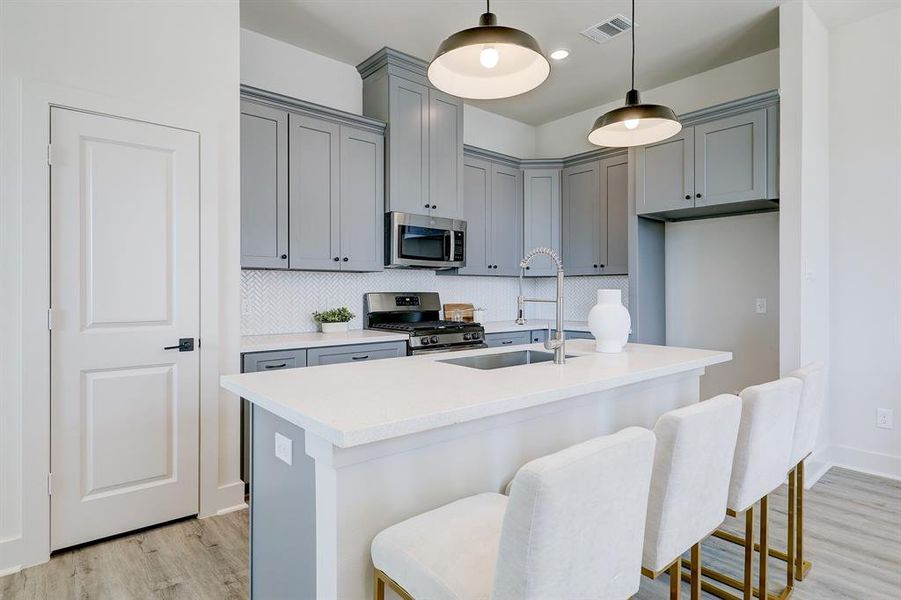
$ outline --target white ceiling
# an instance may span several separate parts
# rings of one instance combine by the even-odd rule
[[[384,45],[429,60],[442,39],[460,29],[475,26],[486,5],[482,0],[241,0],[241,26],[355,66]],[[618,13],[629,15],[630,0],[577,1],[496,0],[490,4],[500,24],[523,29],[536,37],[546,54],[560,47],[570,50],[570,57],[560,62],[553,61],[551,77],[537,89],[515,98],[474,103],[484,109],[535,125],[620,98],[629,87],[629,40],[626,33],[600,46],[580,35],[580,31]],[[653,88],[778,46],[778,0],[637,0],[637,85],[640,90]],[[820,0],[821,4],[857,4],[857,0]],[[825,8],[839,13],[834,5]]]

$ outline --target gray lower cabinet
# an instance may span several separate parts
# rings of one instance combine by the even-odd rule
[[[485,334],[485,343],[490,347],[495,347],[519,345],[532,343],[532,336],[530,331],[518,331],[520,332],[497,333]]]
[[[240,121],[241,133],[241,266],[245,268],[286,268],[288,264],[288,119],[285,111],[242,100]]]
[[[542,329],[538,330],[533,330],[530,332],[531,338],[531,343],[542,343],[548,340],[549,334],[550,333],[548,329]]]
[[[366,131],[361,131],[323,119],[291,114],[289,119],[290,127],[289,188],[290,242],[289,262],[292,269],[321,270],[375,271],[383,269],[384,202],[383,181],[384,142],[382,136]]]
[[[307,350],[307,366],[315,366],[344,363],[363,362],[402,356],[406,354],[407,342],[387,342],[379,343],[318,348],[311,348]]]
[[[246,353],[242,356],[242,372],[246,373],[280,369],[304,367],[307,366],[307,351],[303,349],[292,349],[290,350]]]
[[[523,219],[522,188],[522,173],[520,169],[488,161],[480,158],[466,157],[464,161],[464,203],[463,218],[467,221],[466,244],[466,267],[459,269],[457,273],[467,275],[518,275],[522,251],[522,225]]]
[[[523,175],[523,248],[525,252],[537,247],[548,247],[561,254],[561,210],[560,169],[524,169]],[[526,273],[527,276],[550,276],[556,274],[556,267],[547,256],[538,256],[531,263]]]
[[[666,218],[685,218],[775,207],[771,201],[778,196],[776,181],[778,146],[778,107],[770,106],[716,119],[707,120],[684,128],[677,136],[639,149],[636,154],[636,213],[642,215],[654,215]]]

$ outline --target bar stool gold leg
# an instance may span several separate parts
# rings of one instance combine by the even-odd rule
[[[681,581],[682,559],[680,556],[672,564],[669,569],[670,587],[670,600],[680,600],[681,596]]]
[[[787,534],[786,589],[792,589],[794,585],[795,571],[796,514],[796,505],[797,499],[796,492],[796,469],[793,468],[788,474],[787,525]]]
[[[701,596],[701,544],[700,542],[691,547],[691,567],[690,596],[691,600],[700,600]]]
[[[753,600],[753,584],[752,575],[754,548],[753,523],[753,505],[747,509],[745,517],[745,537],[744,550],[745,548],[744,563],[743,594],[744,600]]]
[[[759,574],[758,592],[760,600],[767,600],[768,596],[767,578],[768,556],[768,496],[764,496],[760,502],[760,537],[759,568]]]
[[[385,581],[381,578],[378,570],[376,570],[373,575],[373,600],[385,600]]]
[[[804,478],[805,472],[805,461],[803,460],[796,466],[797,476],[796,492],[797,494],[797,524],[796,529],[797,533],[796,544],[795,567],[795,577],[798,581],[802,581],[806,577],[803,553],[803,523],[804,519],[803,514]]]

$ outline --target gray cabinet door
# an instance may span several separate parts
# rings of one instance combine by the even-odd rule
[[[431,205],[430,214],[448,218],[461,218],[462,206],[463,166],[463,102],[459,99],[434,89],[429,89],[429,136],[428,140],[429,180],[429,194],[427,198]]]
[[[490,253],[489,244],[489,208],[491,189],[491,164],[481,159],[466,157],[464,161],[464,191],[463,218],[467,223],[465,243],[465,252],[466,266],[457,270],[463,275],[484,275],[493,274],[493,268],[489,268]]]
[[[527,344],[531,343],[531,331],[524,331],[520,332],[485,334],[485,343],[490,347],[496,347],[518,345]]]
[[[639,215],[694,207],[694,176],[694,129],[688,126],[675,136],[661,142],[639,148],[636,154],[636,211]]]
[[[623,155],[602,160],[600,165],[601,191],[601,206],[606,208],[606,256],[600,256],[601,264],[600,273],[609,275],[628,274],[628,155]]]
[[[548,247],[560,253],[561,220],[560,169],[526,169],[523,173],[523,227],[524,237],[523,248],[525,252],[537,247]],[[545,256],[538,256],[531,263],[526,276],[547,276],[555,274],[556,268],[551,260]]]
[[[520,272],[519,264],[523,254],[523,228],[522,173],[520,169],[497,164],[492,164],[492,171],[489,216],[489,244],[493,275],[517,276]]]
[[[562,172],[562,214],[563,220],[562,237],[563,262],[566,273],[573,275],[588,275],[597,273],[599,268],[599,251],[601,244],[601,221],[599,161],[564,168]]]
[[[328,121],[292,114],[289,118],[290,128],[290,151],[289,162],[290,184],[289,202],[290,242],[289,262],[292,269],[337,270],[339,261],[339,186],[339,124]]]
[[[694,126],[695,164],[695,207],[763,199],[767,197],[766,137],[767,133],[766,108]]]
[[[389,180],[387,210],[429,215],[429,191],[429,116],[430,100],[428,87],[394,76],[389,76],[389,115],[388,146]]]
[[[340,346],[320,348],[310,348],[307,352],[307,363],[309,367],[332,364],[362,362],[397,357],[406,355],[406,342],[387,342],[380,343]]]
[[[242,268],[288,268],[288,119],[287,112],[245,101],[241,103],[241,264]]]
[[[340,157],[340,270],[361,271],[378,271],[384,268],[383,252],[384,226],[384,138],[378,134],[341,126]]]

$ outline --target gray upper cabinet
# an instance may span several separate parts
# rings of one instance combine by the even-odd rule
[[[523,174],[523,233],[524,237],[523,248],[526,252],[537,247],[549,247],[561,253],[561,210],[560,169],[524,169]],[[531,263],[526,275],[533,276],[549,276],[555,274],[556,268],[548,257],[538,256]]]
[[[600,161],[591,162],[564,168],[562,172],[562,210],[563,260],[566,273],[572,275],[588,275],[597,274],[601,264],[600,248],[606,248],[606,226],[601,227],[606,219],[606,211],[600,201]]]
[[[491,177],[491,162],[467,156],[464,160],[464,199],[463,218],[467,223],[465,248],[466,266],[457,270],[459,274],[472,275],[484,275],[493,274],[493,269],[490,265],[489,232],[489,212]]]
[[[341,269],[356,271],[378,271],[384,268],[383,256],[384,246],[384,138],[380,135],[343,126],[340,132],[340,243]]]
[[[766,197],[767,172],[766,167],[766,136],[767,132],[766,111],[763,109],[698,125],[694,128],[695,146],[695,206],[703,206],[756,200]]]
[[[600,162],[600,174],[601,204],[606,207],[606,257],[599,272],[608,275],[620,275],[628,273],[628,181],[629,174],[628,156],[624,155],[605,159]]]
[[[290,199],[289,203],[290,225],[290,268],[318,270],[338,269],[340,264],[339,225],[339,195],[340,125],[329,121],[290,114]]]
[[[429,89],[429,127],[428,131],[429,191],[430,214],[441,217],[458,218],[462,210],[463,161],[463,104],[459,99],[434,89]]]
[[[429,124],[430,100],[428,87],[399,77],[388,77],[388,110],[385,116],[390,123],[388,133],[388,192],[386,210],[429,215],[430,200],[429,163]]]
[[[241,267],[246,268],[286,268],[288,263],[288,121],[286,112],[250,102],[241,102]]]
[[[464,202],[463,217],[467,222],[466,245],[466,267],[460,268],[456,273],[466,275],[519,275],[518,264],[522,256],[522,224],[523,220],[522,185],[522,174],[521,169],[470,156],[464,158]]]
[[[640,148],[637,153],[636,168],[636,214],[646,214],[694,207],[694,130],[688,126],[675,136],[663,141]]]
[[[636,167],[636,214],[676,219],[758,210],[771,210],[778,206],[773,200],[778,198],[777,172],[778,168],[778,106],[770,105],[737,113],[735,108],[725,110],[726,117],[712,118],[709,110],[688,120],[696,124],[684,127],[678,136],[638,149]],[[724,110],[712,109],[723,115]]]
[[[389,48],[383,48],[357,66],[363,81],[363,114],[387,122],[387,183],[386,210],[459,219],[463,211],[464,164],[463,159],[463,132],[464,104],[462,100],[431,87],[427,75],[428,62]]]
[[[523,202],[522,173],[520,169],[493,163],[490,202],[490,239],[492,270],[495,275],[518,276],[520,272],[519,264],[523,254]]]

